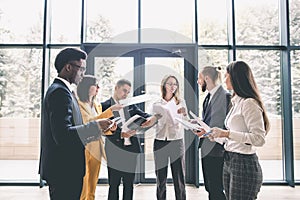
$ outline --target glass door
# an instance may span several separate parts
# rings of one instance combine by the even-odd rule
[[[165,75],[173,75],[177,77],[179,81],[180,94],[182,98],[184,94],[184,89],[183,85],[184,81],[184,58],[180,57],[145,57],[145,92],[158,97],[161,97],[160,87],[161,81]],[[145,171],[144,169],[145,180],[150,179],[148,180],[155,179],[154,161],[153,152],[153,144],[155,136],[155,132],[154,129],[149,129],[144,136],[144,144],[143,142],[145,161]],[[145,102],[145,111],[151,114],[152,102]],[[168,173],[168,178],[172,178],[170,170]],[[170,56],[169,54],[164,56]]]
[[[186,56],[177,54],[177,53],[160,50],[150,50],[152,51],[142,53],[141,59],[143,63],[143,71],[145,76],[143,77],[144,87],[142,92],[153,96],[152,101],[145,102],[144,109],[147,113],[151,113],[153,102],[161,97],[160,85],[163,78],[167,75],[173,75],[179,80],[179,87],[180,97],[186,99],[188,110],[193,110],[194,113],[198,108],[197,97],[198,93],[196,80],[197,76],[195,67],[191,64]],[[144,151],[140,159],[140,164],[138,169],[142,171],[137,175],[141,183],[155,183],[155,170],[153,150],[153,145],[155,137],[155,129],[153,128],[145,132],[141,138],[142,146]],[[186,181],[189,183],[193,183],[197,185],[198,178],[196,178],[198,173],[195,159],[197,156],[197,150],[195,147],[195,136],[190,132],[186,130],[185,137],[186,169]],[[172,182],[172,176],[170,167],[168,167],[168,182]],[[193,54],[189,51],[189,55]]]
[[[103,101],[109,98],[112,94],[116,81],[122,78],[126,78],[132,82],[131,95],[136,96],[143,94],[148,94],[152,95],[156,98],[160,98],[160,83],[163,77],[170,74],[176,76],[180,83],[180,96],[185,99],[188,105],[188,109],[194,111],[198,110],[197,76],[196,70],[194,66],[190,61],[191,59],[184,55],[180,55],[178,50],[174,52],[172,47],[157,48],[149,47],[140,48],[124,46],[114,47],[107,47],[103,46],[95,48],[87,47],[84,49],[88,52],[87,69],[86,74],[93,74],[100,79],[100,91],[98,95],[98,101]],[[153,143],[155,136],[154,129],[150,129],[143,134],[138,135],[144,152],[138,156],[138,164],[136,170],[136,183],[155,183],[155,175],[153,155]],[[194,146],[194,135],[191,133],[186,133],[185,137],[186,147],[186,163],[190,163],[186,166],[187,183],[197,183],[197,162],[197,158]],[[99,176],[99,183],[107,183],[107,169],[106,162],[102,160],[102,164]],[[151,113],[151,107],[154,99],[137,105],[147,113]],[[194,47],[184,49],[184,54],[188,55],[193,58],[193,51]],[[172,181],[170,172],[169,171],[168,176],[170,182]],[[191,163],[196,163],[196,165],[189,166]]]
[[[101,102],[105,101],[110,98],[113,94],[114,88],[116,83],[119,79],[123,78],[127,79],[131,81],[133,80],[134,58],[132,57],[108,57],[94,56],[94,63],[93,67],[94,75],[98,78],[100,87],[96,100],[97,102]],[[99,176],[99,181],[102,183],[107,182],[108,176],[107,166],[107,162],[102,158],[100,171]],[[105,137],[103,135],[103,141],[105,141]],[[131,90],[130,95],[134,94]]]

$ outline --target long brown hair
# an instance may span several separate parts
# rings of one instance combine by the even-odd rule
[[[228,74],[230,75],[230,80],[235,94],[243,98],[252,98],[256,100],[263,111],[263,116],[266,133],[270,130],[270,123],[264,106],[259,93],[257,85],[250,67],[249,68],[248,64],[243,61],[234,61],[229,64],[226,69]]]
[[[167,81],[171,78],[174,78],[176,80],[177,86],[176,90],[173,94],[173,96],[175,99],[177,106],[180,102],[179,95],[179,82],[177,78],[175,76],[171,75],[167,75],[162,79],[161,84],[161,90],[162,98],[164,99],[166,95],[166,85]]]
[[[79,83],[77,87],[77,94],[79,98],[80,101],[85,102],[89,102],[90,99],[89,94],[90,87],[94,85],[97,85],[97,78],[95,76],[91,75],[84,75],[82,81],[80,82]]]

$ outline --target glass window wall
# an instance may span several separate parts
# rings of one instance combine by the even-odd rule
[[[188,0],[184,1],[178,0],[145,0],[141,2],[141,29],[147,29],[141,32],[142,38],[142,43],[192,43],[194,40],[194,30],[193,26],[194,22],[193,16],[194,4],[193,0]],[[182,35],[182,37],[178,36]]]
[[[44,8],[43,1],[31,0],[26,1],[10,0],[0,0],[1,7],[0,8],[0,32],[1,36],[0,39],[0,43],[19,44],[29,44],[42,43],[43,31],[43,14]],[[30,5],[30,7],[27,6]]]
[[[236,43],[239,45],[279,45],[279,23],[278,0],[263,0],[265,1],[257,0],[239,0],[235,2],[235,9],[236,35]]]
[[[295,176],[295,180],[299,181],[300,179],[300,137],[299,133],[300,129],[300,59],[299,61],[300,56],[300,52],[299,50],[297,51],[292,51],[291,54],[291,63],[292,71],[291,69],[292,79],[292,84],[291,82],[292,88],[292,101],[293,121],[293,131],[294,151],[294,157],[295,161],[294,162]]]
[[[228,44],[227,37],[227,16],[226,1],[212,0],[198,0],[197,2],[198,14],[197,12],[198,18],[198,39],[199,43],[207,45],[212,44],[224,45]]]
[[[37,166],[39,155],[40,122],[41,106],[41,82],[42,84],[41,71],[42,53],[41,49],[0,49],[0,55],[1,59],[0,66],[0,125],[0,181],[20,181],[37,182],[39,179]]]
[[[282,149],[282,135],[281,102],[280,72],[280,60],[279,51],[275,51],[251,50],[242,50],[237,52],[237,60],[244,60],[250,67],[253,73],[256,82],[260,92],[262,100],[267,111],[271,126],[271,130],[269,132],[266,137],[266,142],[264,146],[257,148],[258,154],[262,168],[265,181],[283,181],[283,172]]]
[[[85,35],[86,33],[85,42],[112,42],[137,43],[138,39],[138,35],[136,30],[138,29],[138,1],[124,0],[121,1],[117,0],[89,0],[86,5],[87,9],[86,10],[86,24]]]
[[[292,86],[292,99],[295,170],[295,179],[300,181],[299,162],[299,142],[297,122],[298,118],[298,94],[299,42],[299,16],[300,0],[289,0],[289,31],[288,40],[281,42],[284,31],[280,29],[279,17],[287,13],[279,7],[286,0],[233,0],[218,2],[218,6],[211,6],[218,0],[204,0],[170,1],[146,0],[140,1],[52,0],[45,1],[35,0],[22,1],[10,0],[0,0],[0,151],[0,182],[8,182],[13,181],[22,182],[39,181],[37,172],[39,153],[40,118],[42,82],[47,87],[53,80],[57,73],[53,65],[54,59],[59,50],[67,46],[82,47],[88,43],[104,43],[115,48],[134,45],[142,45],[150,44],[158,47],[182,44],[187,45],[193,45],[199,50],[195,52],[199,70],[206,65],[211,65],[225,67],[232,58],[246,61],[253,70],[271,121],[271,130],[267,137],[267,144],[258,150],[264,172],[264,181],[285,180],[284,174],[282,144],[283,139],[282,128],[282,121],[281,89],[284,82],[280,73],[280,67],[285,60],[280,60],[280,53],[290,53],[291,58]],[[110,58],[106,55],[100,55],[95,60],[94,72],[96,76],[103,77],[104,70],[113,72],[116,79],[128,75],[133,78],[134,65],[137,57]],[[110,79],[110,87],[105,88],[101,91],[102,97],[109,97],[114,80]],[[227,21],[227,16],[231,9],[229,2],[233,3],[235,18],[231,21]],[[47,23],[44,27],[44,5],[47,1]],[[146,65],[152,64],[156,58],[146,58]],[[185,53],[182,47],[180,52],[174,50],[170,52],[180,55]],[[183,63],[177,64],[181,74],[183,69]],[[150,79],[146,68],[146,86]],[[232,39],[237,42],[229,45],[228,38]],[[199,91],[199,106],[203,102]],[[227,31],[227,27],[236,27],[231,31]],[[101,84],[106,85],[105,78]],[[198,44],[195,40],[197,32]],[[135,55],[140,55],[137,49]],[[150,173],[145,175],[151,177]]]

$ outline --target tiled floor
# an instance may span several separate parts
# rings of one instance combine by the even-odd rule
[[[48,187],[40,188],[36,186],[0,186],[0,200],[45,200],[49,199],[48,194]],[[288,186],[263,186],[258,196],[258,200],[300,200],[300,187],[292,188]],[[155,185],[151,184],[152,185],[136,185],[134,191],[134,200],[155,200]],[[207,200],[207,194],[203,186],[199,188],[195,188],[194,186],[186,186],[187,194],[187,199],[189,200],[196,199]],[[103,200],[107,199],[108,185],[98,185],[96,192],[96,200]],[[167,192],[167,200],[174,200],[174,190],[172,185],[168,185]],[[120,189],[120,194],[122,193]]]

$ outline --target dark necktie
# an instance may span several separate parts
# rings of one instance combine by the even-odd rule
[[[205,113],[209,103],[210,97],[210,93],[208,93],[204,100],[203,105],[203,115]]]
[[[119,111],[113,111],[114,118],[119,117],[120,117]],[[121,128],[123,123],[122,120],[119,124],[118,122],[118,127]]]

